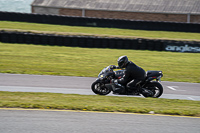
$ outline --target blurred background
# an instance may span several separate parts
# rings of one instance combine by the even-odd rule
[[[32,0],[0,0],[0,11],[16,12],[31,13],[31,3],[34,1]]]

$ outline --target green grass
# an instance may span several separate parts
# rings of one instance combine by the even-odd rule
[[[148,113],[153,110],[155,114],[167,114],[174,115],[191,116],[195,116],[200,117],[200,101],[183,100],[179,100],[175,99],[175,100],[166,99],[158,98],[160,99],[151,98],[147,98],[125,97],[102,96],[95,95],[93,96],[91,95],[86,95],[64,94],[42,93],[36,93],[16,92],[0,92],[0,107],[3,108],[29,108],[50,109],[73,110],[91,111],[112,112],[138,113]]]
[[[16,30],[21,31],[21,30],[25,31],[51,33],[59,34],[85,35],[100,36],[115,37],[134,38],[141,38],[160,39],[180,40],[195,40],[200,41],[200,33],[193,33],[177,32],[157,31],[134,30],[125,29],[109,28],[102,28],[90,27],[70,26],[55,25],[45,24],[28,23],[22,22],[14,22],[4,21],[0,21],[0,29],[9,30]]]
[[[127,55],[131,61],[132,61],[146,70],[163,70],[164,76],[162,80],[169,81],[193,82],[200,83],[200,53],[183,53],[150,51],[132,50],[103,49],[89,48],[68,47],[52,46],[31,45],[19,44],[12,44],[0,43],[0,73],[13,73],[30,74],[53,75],[81,76],[88,77],[97,77],[98,73],[105,67],[109,65],[117,65],[117,60],[119,56],[123,55]]]
[[[174,81],[193,82],[200,83],[200,53],[182,53],[164,52],[152,51],[130,50],[102,49],[79,48],[52,46],[29,45],[21,44],[12,44],[0,43],[0,73],[7,73],[35,74],[52,75],[82,76],[91,77],[96,77],[102,68],[111,64],[117,64],[117,58],[122,55],[127,55],[133,62],[147,70],[162,70],[164,74],[163,80],[170,81]],[[28,108],[51,109],[76,110],[91,111],[116,112],[141,113],[148,113],[153,110],[157,114],[164,114],[190,116],[200,116],[200,101],[179,100],[144,98],[126,97],[94,96],[44,93],[5,92],[0,92],[0,107],[7,108]],[[129,30],[122,29],[85,27],[52,25],[17,22],[12,22],[0,21],[0,29],[8,30],[27,31],[43,33],[48,33],[78,35],[89,35],[100,36],[117,37],[140,38],[166,39],[181,40],[200,40],[200,33],[194,33],[173,32],[155,31]]]

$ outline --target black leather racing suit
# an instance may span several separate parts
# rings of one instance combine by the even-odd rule
[[[145,70],[133,63],[134,62],[129,61],[126,67],[125,71],[125,75],[120,79],[118,79],[118,83],[123,85],[126,86],[128,90],[132,90],[137,88],[136,87],[137,83],[138,83],[142,80],[144,80],[146,76],[146,72],[144,71]]]

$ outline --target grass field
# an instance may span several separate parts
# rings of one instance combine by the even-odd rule
[[[200,33],[195,33],[177,32],[157,31],[134,30],[125,29],[109,28],[102,28],[90,27],[70,26],[57,25],[43,24],[30,23],[20,22],[14,22],[4,21],[0,21],[0,30],[10,30],[27,31],[43,33],[47,33],[64,34],[69,35],[67,34],[74,35],[86,35],[99,36],[114,37],[133,38],[141,38],[160,39],[180,40],[193,40],[200,41]]]
[[[60,75],[75,76],[96,77],[102,68],[111,64],[116,65],[118,57],[122,55],[126,55],[134,62],[146,70],[162,70],[164,74],[163,80],[168,81],[172,81],[193,82],[200,83],[200,53],[180,53],[151,51],[131,50],[104,49],[69,47],[51,46],[15,44],[0,43],[0,72],[3,73],[38,74],[45,75]],[[0,92],[0,107],[5,108],[29,108],[52,109],[77,110],[88,111],[120,112],[137,113],[148,113],[152,111],[157,114],[183,115],[200,117],[200,101],[179,100],[146,98],[124,97],[95,96],[71,95],[63,94],[41,93],[6,92]],[[105,36],[113,37],[138,38],[170,39],[179,40],[196,40],[200,41],[200,33],[194,33],[171,32],[157,31],[151,31],[131,30],[108,28],[99,28],[71,26],[65,26],[29,23],[0,21],[0,30],[25,31],[44,33],[52,33],[59,34]]]
[[[14,73],[31,74],[54,75],[80,76],[89,77],[96,77],[101,70],[105,67],[109,65],[117,65],[117,60],[119,56],[124,55],[128,55],[129,59],[146,70],[162,70],[164,74],[163,80],[167,81],[171,81],[192,82],[200,83],[200,53],[183,53],[150,51],[132,50],[103,49],[87,48],[70,47],[50,46],[33,45],[17,44],[12,44],[0,43],[0,73]]]
[[[97,96],[99,95],[94,96],[69,94],[64,94],[42,93],[36,93],[14,92],[0,92],[0,107],[4,107],[27,108],[52,109],[71,110],[91,111],[112,112],[137,113],[146,113],[153,112],[156,114],[183,115],[181,116],[193,116],[200,117],[200,101],[182,100],[178,100],[147,98],[125,97],[102,96]]]

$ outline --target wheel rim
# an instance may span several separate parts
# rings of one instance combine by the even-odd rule
[[[158,87],[154,86],[155,87],[150,87],[149,90],[153,92],[153,96],[151,97],[157,97],[160,93],[160,89]]]
[[[107,94],[109,92],[109,88],[108,90],[104,85],[105,84],[97,83],[94,88],[95,88],[95,92],[96,91],[100,94]]]

